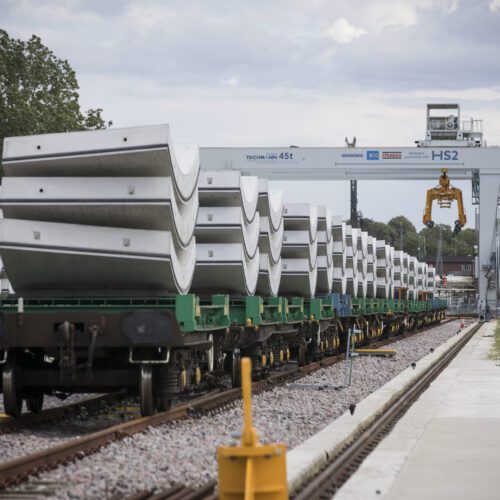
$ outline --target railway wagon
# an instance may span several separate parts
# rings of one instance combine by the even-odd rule
[[[241,356],[251,356],[255,378],[263,377],[271,370],[284,366],[291,360],[302,364],[344,351],[349,331],[355,344],[363,345],[376,338],[390,336],[439,322],[444,318],[446,304],[439,300],[417,301],[382,299],[353,299],[347,295],[333,294],[313,299],[276,297],[264,299],[257,296],[237,297],[214,295],[204,298],[192,294],[150,298],[104,297],[23,298],[14,296],[2,299],[0,307],[0,338],[2,353],[2,384],[5,413],[18,417],[24,399],[29,411],[39,412],[42,408],[44,394],[111,391],[123,389],[139,393],[141,412],[145,415],[168,409],[173,398],[182,393],[194,390],[205,380],[230,372],[233,386],[239,386],[239,361]]]

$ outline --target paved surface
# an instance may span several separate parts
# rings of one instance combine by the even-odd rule
[[[380,499],[390,500],[421,499],[429,500],[440,499],[466,500],[500,499],[500,355],[493,351],[496,322],[492,321],[484,325],[452,362],[398,423],[392,432],[363,463],[358,471],[335,496],[335,500]]]

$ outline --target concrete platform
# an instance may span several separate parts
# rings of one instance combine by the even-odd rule
[[[500,360],[493,353],[496,322],[492,321],[481,328],[458,355],[397,424],[390,435],[384,439],[363,463],[356,473],[337,493],[335,500],[379,499],[383,498],[388,500],[423,499],[483,500],[500,498]]]

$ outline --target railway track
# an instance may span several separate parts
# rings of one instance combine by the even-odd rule
[[[160,413],[147,417],[140,417],[130,421],[115,425],[57,445],[0,464],[0,489],[24,481],[31,475],[84,457],[93,453],[112,442],[143,432],[149,428],[191,416],[205,415],[219,410],[241,398],[241,392],[239,388],[225,390],[216,389],[189,402],[181,404],[168,411]],[[272,373],[268,378],[254,382],[252,386],[252,392],[258,393],[288,382],[296,380],[320,368],[329,366],[345,359],[345,353],[325,358],[301,367],[296,366]],[[389,343],[422,333],[439,325],[431,325],[424,328],[385,339],[371,342],[372,347],[381,347]],[[444,320],[441,324],[446,323],[453,320]],[[45,421],[49,420],[49,416],[44,416]]]
[[[433,366],[419,379],[405,390],[373,423],[359,433],[354,440],[336,455],[332,456],[330,460],[320,472],[299,491],[291,497],[298,500],[330,499],[338,490],[355,472],[363,461],[390,432],[399,420],[419,397],[439,375],[480,328],[482,324],[478,324],[468,332]]]
[[[102,410],[106,404],[118,401],[126,396],[126,391],[120,391],[111,393],[97,395],[88,397],[75,402],[61,405],[43,410],[39,413],[30,412],[24,413],[17,419],[12,417],[5,416],[0,421],[0,434],[38,425],[50,422],[54,422],[66,418],[79,415],[83,412]]]
[[[147,491],[141,491],[127,498],[127,500],[207,500],[216,500],[218,496],[216,492],[217,481],[211,481],[199,488],[193,488],[180,484],[175,484],[171,487],[167,489],[153,492]]]

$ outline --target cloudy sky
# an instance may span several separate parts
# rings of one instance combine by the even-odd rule
[[[425,103],[447,101],[461,103],[462,114],[484,119],[485,136],[489,144],[500,144],[500,0],[162,0],[0,0],[0,26],[12,36],[27,39],[35,32],[58,56],[69,60],[79,76],[82,107],[103,107],[106,119],[112,119],[115,127],[170,122],[175,141],[209,146],[343,146],[345,136],[357,136],[359,146],[410,146],[425,135]],[[359,187],[360,208],[365,216],[385,221],[402,212],[419,226],[427,182],[360,182]],[[348,188],[344,182],[304,183],[282,183],[288,201],[310,201],[327,204],[337,213],[348,215]],[[458,183],[466,197],[469,220],[474,221],[469,183]],[[442,210],[434,216],[436,221],[452,222],[457,214]]]

